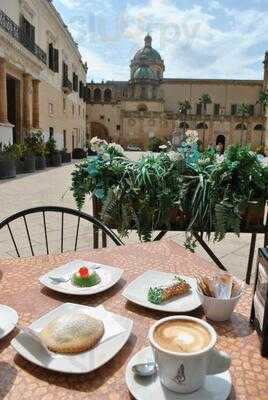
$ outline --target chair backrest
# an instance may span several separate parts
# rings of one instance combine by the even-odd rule
[[[59,219],[60,229],[60,249],[61,254],[64,250],[65,239],[65,219],[70,216],[76,220],[76,223],[72,223],[66,226],[69,230],[74,228],[73,236],[73,246],[71,250],[77,251],[81,222],[88,224],[87,225],[86,231],[88,236],[89,229],[88,225],[92,226],[92,248],[99,248],[99,232],[102,233],[102,247],[107,247],[107,237],[111,239],[114,244],[118,246],[123,244],[119,237],[111,230],[100,221],[88,214],[77,210],[64,207],[52,206],[41,206],[20,211],[6,218],[0,222],[0,232],[3,228],[7,228],[8,235],[13,245],[17,257],[21,257],[21,253],[18,239],[16,239],[14,225],[19,219],[22,223],[18,233],[20,239],[23,239],[24,245],[26,247],[25,240],[32,256],[35,256],[35,245],[37,244],[45,243],[45,250],[46,254],[50,254],[49,235],[54,235],[54,242],[55,240],[55,234],[57,231],[48,225],[47,219],[54,213],[56,213]],[[34,216],[38,216],[39,220],[35,219],[34,227],[35,234],[37,237],[37,241],[33,241],[29,221],[31,215]],[[85,248],[90,246],[90,237],[86,236]],[[72,242],[72,236],[69,231],[68,242]],[[52,222],[56,220],[55,214],[53,214]]]

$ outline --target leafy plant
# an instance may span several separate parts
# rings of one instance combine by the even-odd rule
[[[37,131],[39,132],[34,132],[27,136],[26,137],[24,141],[27,147],[32,154],[36,156],[44,156],[46,152],[46,146],[44,141],[43,134],[41,131]]]
[[[136,229],[141,241],[147,241],[152,240],[152,234],[154,230],[164,229],[168,230],[178,214],[186,216],[188,223],[185,246],[193,251],[196,244],[193,232],[206,232],[209,238],[215,232],[214,240],[218,241],[224,238],[226,232],[233,232],[239,235],[241,219],[246,210],[249,201],[257,201],[261,203],[268,199],[268,167],[264,167],[259,161],[256,153],[252,152],[248,146],[233,145],[229,147],[222,161],[214,150],[207,150],[193,162],[188,158],[184,159],[180,153],[172,151],[166,153],[162,152],[158,154],[147,154],[137,161],[132,161],[126,158],[124,154],[106,150],[76,166],[72,174],[72,189],[78,208],[82,209],[87,194],[94,195],[102,205],[101,219],[107,224],[116,227],[120,235],[126,236],[131,229]]]
[[[162,139],[158,137],[154,136],[154,137],[149,138],[148,149],[150,151],[155,152],[159,152],[162,150],[158,147],[160,146],[164,144],[165,144],[165,140]]]
[[[202,111],[203,119],[203,135],[202,142],[204,146],[205,138],[205,126],[206,122],[207,108],[208,104],[211,104],[212,102],[212,100],[209,94],[205,93],[204,94],[203,93],[199,99],[199,104],[203,105],[202,106]]]
[[[177,108],[177,110],[179,114],[182,118],[183,125],[183,132],[185,135],[186,127],[185,120],[186,122],[188,112],[190,112],[192,107],[190,102],[187,100],[183,101],[185,102],[179,102]]]
[[[12,159],[16,159],[16,153],[14,144],[4,144],[0,142],[0,158],[4,159],[5,158]]]
[[[49,155],[57,154],[59,151],[57,149],[56,140],[52,137],[50,137],[46,143],[45,148],[46,153]]]

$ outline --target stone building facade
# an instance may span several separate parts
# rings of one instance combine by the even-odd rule
[[[87,84],[87,137],[99,136],[105,138],[109,138],[123,145],[134,144],[146,149],[149,138],[153,136],[179,138],[183,130],[183,127],[198,130],[201,140],[207,145],[215,145],[217,141],[223,141],[227,145],[231,143],[252,143],[253,147],[266,146],[266,151],[268,155],[268,140],[265,115],[260,104],[258,104],[259,94],[268,84],[268,60],[265,64],[265,73],[264,80],[193,79],[176,79],[164,78],[164,62],[160,55],[152,46],[152,39],[148,34],[145,38],[144,47],[136,53],[130,64],[130,81],[112,81],[97,83],[92,82]],[[191,109],[185,122],[181,119],[177,111],[178,102],[190,101]],[[205,93],[209,94],[212,100],[212,104],[208,104],[206,116],[202,115],[198,99]],[[250,104],[250,114],[243,120],[238,113],[238,108],[241,103]]]
[[[86,128],[86,113],[85,92],[87,67],[83,63],[77,46],[63,21],[50,0],[1,0],[0,5],[0,142],[4,143],[21,142],[28,132],[41,128],[46,138],[53,135],[60,149],[66,147],[70,150],[84,145]]]

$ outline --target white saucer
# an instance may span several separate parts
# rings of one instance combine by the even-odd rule
[[[62,293],[74,295],[91,295],[99,293],[104,291],[110,288],[117,283],[123,274],[123,270],[119,268],[100,264],[82,260],[74,260],[66,264],[58,267],[41,276],[39,279],[40,283],[49,288],[55,291]],[[100,283],[90,287],[79,287],[72,284],[71,280],[64,282],[57,283],[53,281],[49,278],[50,275],[55,276],[59,276],[65,278],[70,278],[81,266],[85,266],[89,268],[94,267],[98,267],[97,272],[101,279]]]
[[[173,392],[165,388],[161,383],[158,375],[148,378],[143,378],[135,376],[132,371],[132,366],[137,363],[142,363],[153,360],[152,351],[150,347],[147,347],[134,355],[127,365],[125,377],[128,388],[130,392],[136,400],[145,400],[149,399],[166,400],[226,400],[231,392],[231,377],[229,371],[220,374],[207,376],[204,386],[196,392],[188,394],[181,394]]]
[[[18,315],[16,311],[10,307],[5,305],[0,305],[0,339],[4,338],[6,336],[16,327],[18,320]]]

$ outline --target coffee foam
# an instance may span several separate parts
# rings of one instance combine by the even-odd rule
[[[202,325],[194,321],[186,320],[170,320],[164,322],[156,327],[154,334],[154,339],[159,346],[165,350],[181,353],[192,353],[200,351],[209,345],[211,341],[211,335],[206,328]]]

